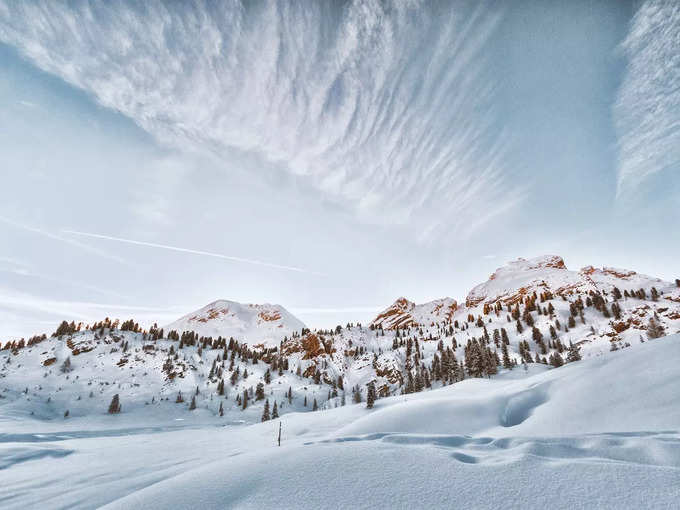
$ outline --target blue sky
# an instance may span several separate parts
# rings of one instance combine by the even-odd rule
[[[444,296],[463,299],[468,289],[510,259],[556,252],[574,269],[587,264],[626,267],[669,279],[679,277],[680,171],[680,9],[672,2],[365,2],[313,4],[290,2],[158,3],[0,2],[0,338],[51,331],[62,318],[98,319],[106,315],[164,322],[215,299],[281,303],[313,326],[367,319],[402,294],[418,302]]]

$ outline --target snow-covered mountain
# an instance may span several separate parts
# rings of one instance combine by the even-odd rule
[[[373,320],[371,324],[376,327],[380,327],[384,329],[404,328],[417,325],[431,325],[443,321],[450,321],[458,307],[457,302],[451,298],[444,298],[431,301],[423,304],[417,305],[403,297],[400,297],[389,307],[383,311]]]
[[[274,304],[242,304],[234,301],[218,300],[167,325],[164,329],[168,331],[174,330],[180,333],[191,330],[200,336],[218,338],[216,337],[232,338],[249,345],[262,345],[266,347],[277,346],[284,337],[291,336],[293,332],[302,330],[306,325],[280,305]]]
[[[609,354],[613,350],[635,348],[659,336],[680,331],[680,286],[626,270],[588,267],[577,271],[568,270],[560,257],[546,256],[528,260],[520,259],[496,270],[489,280],[471,290],[462,306],[449,297],[418,305],[402,298],[377,316],[368,327],[351,324],[328,330],[306,330],[304,324],[278,305],[245,305],[228,301],[215,302],[160,329],[143,331],[133,322],[102,322],[88,327],[65,324],[52,336],[5,343],[0,351],[0,396],[4,411],[20,413],[30,408],[36,417],[51,418],[102,413],[117,393],[126,412],[153,413],[161,417],[185,414],[193,398],[197,408],[228,421],[258,422],[268,401],[281,414],[292,411],[331,408],[366,396],[369,384],[373,384],[379,397],[415,393],[514,369],[521,364],[556,368],[567,362]],[[180,391],[185,398],[176,401]]]
[[[470,308],[482,303],[493,305],[499,301],[504,305],[517,303],[523,296],[548,291],[555,295],[564,296],[585,295],[592,292],[611,292],[615,286],[621,291],[636,291],[643,288],[649,291],[653,286],[659,291],[665,290],[674,292],[674,284],[624,269],[584,267],[579,271],[568,270],[562,258],[553,254],[529,259],[517,259],[498,269],[491,275],[488,281],[477,286],[471,290],[466,299],[466,306]]]

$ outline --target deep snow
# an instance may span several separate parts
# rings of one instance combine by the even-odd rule
[[[283,445],[276,447],[278,421],[246,426],[214,426],[214,420],[170,421],[164,426],[146,427],[144,414],[77,418],[62,422],[7,417],[0,405],[0,471],[0,505],[4,508],[90,508],[108,504],[108,508],[322,508],[425,508],[674,508],[680,495],[680,402],[677,395],[680,376],[680,335],[674,335],[549,371],[537,366],[526,375],[520,368],[492,379],[471,379],[433,391],[378,400],[373,411],[360,404],[313,413],[292,413],[282,416]]]

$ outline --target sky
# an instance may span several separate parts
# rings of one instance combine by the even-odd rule
[[[623,267],[671,280],[680,277],[680,5],[671,1],[608,1],[275,2],[67,2],[0,2],[0,340],[52,331],[62,319],[92,321],[108,316],[163,324],[217,299],[282,304],[312,328],[368,320],[401,295],[419,303],[447,295],[462,301],[469,290],[509,260],[546,254],[560,254],[572,270],[587,265]]]

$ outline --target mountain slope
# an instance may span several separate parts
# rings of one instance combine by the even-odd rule
[[[181,333],[185,331],[192,331],[201,336],[231,338],[253,345],[261,344],[267,347],[277,346],[284,337],[291,336],[293,332],[300,332],[306,326],[302,322],[280,305],[264,304],[245,304],[224,300],[218,300],[165,326],[165,331],[175,330]]]
[[[371,323],[372,326],[385,329],[406,328],[418,325],[429,326],[442,321],[449,322],[458,307],[456,300],[447,297],[418,305],[401,296],[389,307],[380,313]]]
[[[48,507],[88,508],[105,505],[109,508],[267,508],[382,508],[407,507],[450,508],[452,497],[461,508],[486,509],[512,507],[569,509],[578,508],[629,509],[638,508],[674,508],[678,500],[675,489],[680,471],[680,409],[676,396],[676,382],[680,377],[680,335],[653,340],[642,345],[548,371],[513,371],[492,379],[471,379],[430,392],[379,399],[373,411],[362,405],[350,405],[320,413],[292,413],[282,418],[282,446],[276,446],[279,421],[225,429],[192,424],[191,429],[111,429],[89,432],[91,417],[48,426],[39,421],[5,422],[0,458],[5,459],[0,497],[7,508]]]
[[[680,287],[626,270],[586,268],[577,272],[568,270],[561,258],[552,256],[513,262],[495,272],[488,282],[475,287],[462,307],[449,297],[418,305],[401,298],[367,327],[350,325],[329,330],[302,331],[303,324],[277,305],[244,305],[220,300],[167,326],[162,336],[160,330],[141,331],[132,321],[94,324],[89,330],[63,324],[58,335],[4,344],[0,350],[0,401],[4,413],[22,417],[29,413],[48,420],[62,419],[67,409],[71,418],[93,414],[102,417],[113,395],[119,394],[125,413],[151,415],[161,421],[171,415],[193,420],[198,415],[225,422],[259,422],[266,401],[281,414],[303,410],[335,408],[356,399],[366,400],[368,384],[374,383],[379,397],[420,392],[483,377],[507,376],[526,369],[530,374],[582,358],[605,356],[619,349],[637,349],[656,336],[680,331]],[[187,413],[193,395],[197,409]],[[173,335],[172,329],[193,333]],[[174,402],[181,391],[185,402]]]

